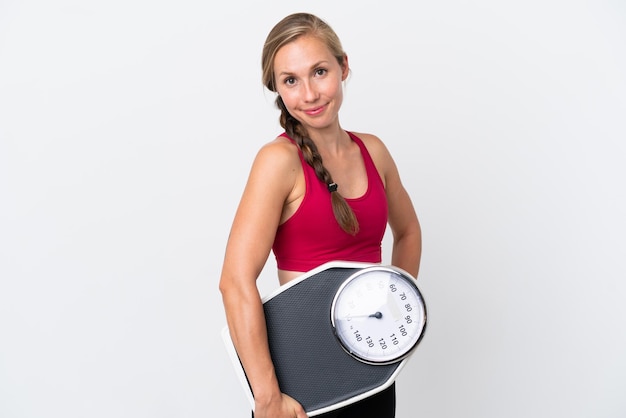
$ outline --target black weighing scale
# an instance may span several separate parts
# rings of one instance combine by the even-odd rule
[[[414,278],[408,273],[396,267],[377,264],[334,261],[322,265],[281,286],[262,300],[266,319],[269,347],[281,391],[300,402],[310,417],[340,408],[378,393],[391,385],[423,337],[427,320],[426,306]],[[254,397],[227,328],[223,328],[222,337],[252,409],[254,409]]]

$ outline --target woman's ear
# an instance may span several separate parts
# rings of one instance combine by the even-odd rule
[[[343,58],[343,62],[341,66],[342,70],[342,81],[345,81],[347,78],[349,74],[350,70],[348,62],[348,58],[347,54],[344,54]]]

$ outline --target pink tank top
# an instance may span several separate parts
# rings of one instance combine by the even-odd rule
[[[331,197],[326,185],[317,178],[313,169],[305,160],[300,150],[299,154],[305,177],[306,191],[304,198],[296,212],[285,222],[278,227],[272,249],[276,258],[278,269],[306,272],[329,261],[346,261],[376,263],[381,263],[381,243],[386,229],[388,213],[387,201],[383,183],[367,149],[358,137],[348,132],[353,141],[359,146],[366,169],[368,180],[368,188],[363,196],[346,200],[354,212],[359,222],[359,232],[354,236],[343,231],[335,219],[331,204]],[[281,135],[296,143],[284,133]]]

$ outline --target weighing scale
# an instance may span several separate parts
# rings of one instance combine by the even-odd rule
[[[281,286],[262,300],[266,319],[269,347],[281,391],[300,402],[310,417],[335,410],[373,395],[391,386],[424,335],[427,319],[426,306],[414,279],[408,272],[396,267],[377,264],[334,261],[322,265]],[[226,325],[222,332],[223,339],[247,398],[254,410],[254,397]]]

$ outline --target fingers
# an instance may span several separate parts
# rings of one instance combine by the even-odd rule
[[[293,409],[294,415],[295,418],[309,418],[306,412],[301,404],[294,399],[288,396],[289,395],[284,395],[286,399],[290,402]]]
[[[301,404],[294,400],[294,406],[295,418],[308,418],[308,416],[305,411]]]

